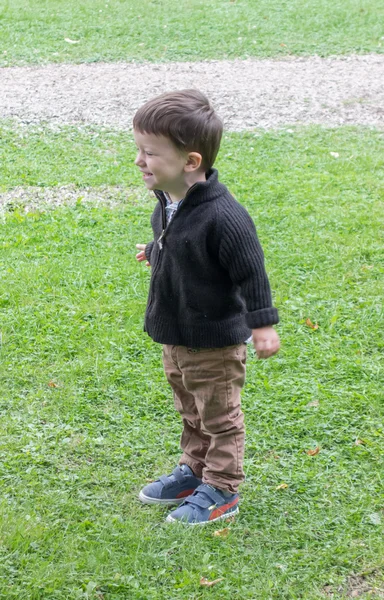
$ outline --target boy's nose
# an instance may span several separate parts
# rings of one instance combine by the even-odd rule
[[[137,166],[141,166],[145,165],[145,161],[144,161],[142,156],[141,153],[138,153],[134,164]]]

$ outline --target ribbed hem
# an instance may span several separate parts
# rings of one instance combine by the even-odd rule
[[[252,329],[270,326],[277,324],[279,322],[279,318],[277,309],[273,307],[262,309],[253,312],[247,313],[245,318],[248,326]]]
[[[154,341],[162,344],[177,345],[193,348],[218,348],[243,343],[251,334],[251,330],[246,326],[244,315],[240,315],[224,321],[201,323],[202,324],[180,323],[175,320],[169,320],[162,317],[151,318],[147,316],[145,322],[145,330]]]
[[[145,255],[148,262],[150,262],[150,260],[152,249],[154,244],[153,240],[146,245],[145,251]]]

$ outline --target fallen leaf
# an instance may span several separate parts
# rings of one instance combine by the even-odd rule
[[[205,577],[201,577],[200,581],[200,585],[203,586],[207,587],[211,587],[224,580],[222,579],[224,578],[219,578],[215,580],[211,581],[207,580]]]
[[[52,388],[57,388],[58,386],[58,384],[53,381],[49,381],[48,386]]]
[[[280,460],[280,456],[277,454],[272,450],[265,455],[264,459],[266,460],[270,458],[272,458],[276,460]]]
[[[320,447],[318,445],[315,449],[311,449],[306,452],[308,456],[313,456],[317,455],[320,451]]]
[[[310,402],[307,405],[307,407],[318,407],[319,405],[319,400],[314,400]]]
[[[307,318],[305,322],[306,325],[311,328],[311,329],[316,330],[319,328],[318,324],[313,324],[310,318]]]
[[[229,524],[235,522],[235,517],[231,516],[233,517],[230,517],[226,519],[225,518],[225,522]]]
[[[226,537],[228,536],[230,531],[229,528],[225,528],[220,530],[214,531],[212,535],[215,537]]]
[[[76,44],[80,43],[80,40],[73,40],[69,38],[64,38],[64,41],[70,44]]]
[[[290,486],[287,485],[289,484],[284,483],[280,484],[280,485],[276,487],[276,490],[286,489]]]
[[[356,439],[355,444],[356,445],[365,445],[366,443],[365,441],[360,439]]]
[[[339,157],[339,153],[337,152],[330,152],[330,155],[335,158],[338,158]]]

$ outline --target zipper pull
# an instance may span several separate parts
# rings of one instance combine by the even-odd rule
[[[163,245],[162,240],[164,236],[165,230],[166,229],[163,229],[161,234],[157,241],[158,244],[161,251],[163,249]]]

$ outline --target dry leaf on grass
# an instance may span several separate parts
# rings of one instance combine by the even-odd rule
[[[219,578],[215,580],[211,581],[207,580],[205,577],[201,577],[200,581],[200,585],[206,587],[211,587],[224,580],[222,579],[224,578]]]
[[[364,445],[367,443],[364,440],[360,439],[356,439],[355,444],[356,445]]]
[[[317,455],[320,451],[320,447],[318,445],[315,449],[311,449],[305,452],[308,454],[306,455],[313,456]]]
[[[280,484],[280,485],[276,487],[276,491],[277,490],[287,489],[289,486],[287,485],[289,484],[284,483]]]
[[[48,386],[52,388],[57,388],[58,386],[58,384],[53,381],[49,381]]]
[[[235,517],[233,516],[231,517],[230,517],[226,519],[225,518],[225,523],[229,523],[228,524],[236,522],[235,521]]]
[[[314,330],[316,330],[320,327],[319,326],[318,324],[313,324],[310,318],[307,318],[305,322],[306,325],[310,328]]]
[[[220,530],[214,531],[212,535],[215,537],[226,537],[228,536],[230,531],[229,528],[225,528]]]
[[[318,407],[319,405],[319,400],[314,400],[310,402],[307,405],[307,407]]]

